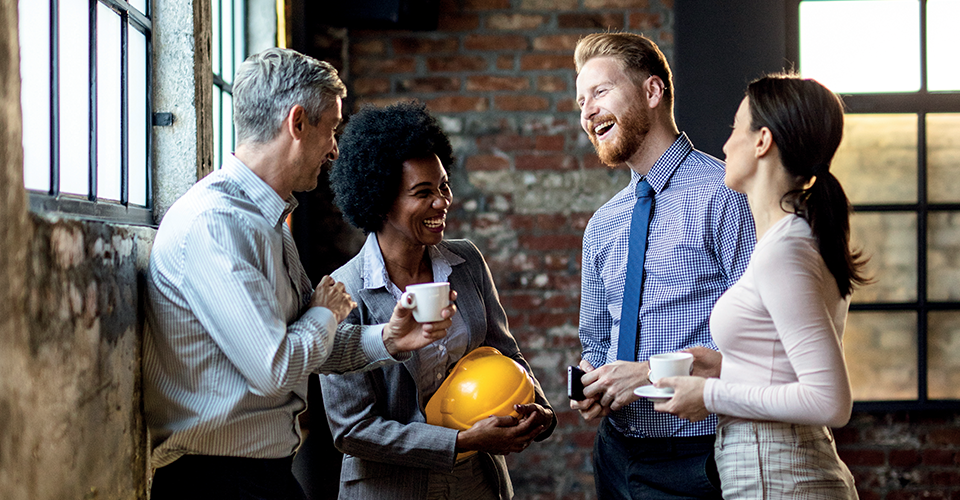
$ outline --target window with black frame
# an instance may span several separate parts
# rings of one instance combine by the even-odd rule
[[[241,0],[212,0],[212,43],[213,93],[214,166],[219,169],[225,156],[233,153],[235,145],[235,135],[233,119],[232,84],[236,67],[246,58],[245,35],[245,2]]]
[[[788,26],[793,27],[788,44],[803,76],[817,79],[842,96],[847,108],[843,141],[831,169],[842,182],[856,210],[851,222],[852,241],[870,257],[869,270],[876,282],[855,291],[843,343],[858,409],[956,408],[960,395],[960,63],[960,2],[953,0],[795,0],[788,7]]]
[[[18,5],[21,70],[21,99],[23,119],[24,183],[30,194],[31,208],[36,211],[65,213],[87,218],[153,226],[151,195],[151,20],[148,0],[20,0]]]

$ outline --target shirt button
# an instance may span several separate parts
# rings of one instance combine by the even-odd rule
[[[630,428],[631,432],[636,432],[637,430],[638,429],[634,426],[631,426]]]
[[[441,373],[437,373],[436,377],[438,381],[439,380],[443,378],[443,374]]]

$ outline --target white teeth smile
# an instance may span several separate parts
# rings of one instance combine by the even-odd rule
[[[603,135],[605,133],[616,123],[612,120],[608,120],[598,124],[594,126],[594,131],[597,136]]]
[[[424,220],[423,223],[425,226],[432,229],[441,227],[445,221],[445,217],[438,217]]]

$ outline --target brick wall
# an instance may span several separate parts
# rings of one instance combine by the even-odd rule
[[[419,99],[438,117],[452,139],[459,163],[450,173],[456,200],[450,214],[447,237],[472,239],[484,253],[496,281],[512,329],[556,409],[561,423],[552,438],[508,459],[518,499],[595,499],[590,456],[595,430],[569,409],[565,394],[565,366],[579,361],[578,319],[580,252],[583,229],[591,213],[629,181],[626,169],[611,170],[600,164],[578,123],[572,51],[579,36],[608,28],[638,31],[656,40],[672,62],[673,58],[673,0],[441,0],[438,30],[425,32],[320,29],[311,39],[315,56],[338,62],[349,89],[345,115],[365,104],[385,105],[400,100]],[[958,416],[949,414],[919,422],[898,414],[858,414],[850,426],[838,432],[839,443],[861,485],[862,498],[920,498],[933,491],[933,498],[950,498],[949,485],[957,482]]]

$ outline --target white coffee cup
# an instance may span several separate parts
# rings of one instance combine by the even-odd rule
[[[654,355],[649,358],[650,371],[649,376],[649,380],[654,383],[661,378],[675,376],[686,376],[691,374],[693,361],[693,357],[692,353],[677,352]],[[673,388],[662,388],[657,390],[669,393],[673,393]]]
[[[448,282],[436,282],[411,285],[408,285],[400,300],[401,305],[408,309],[412,309],[414,318],[421,323],[435,322],[443,319],[441,313],[443,309],[449,305],[450,286]]]

